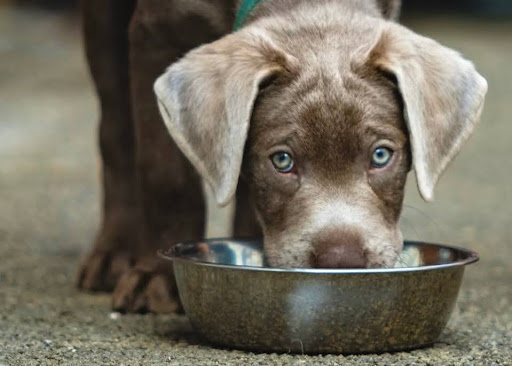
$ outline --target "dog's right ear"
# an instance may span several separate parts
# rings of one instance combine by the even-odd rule
[[[276,47],[265,33],[260,30],[247,28],[212,43],[200,47],[188,53],[184,58],[170,66],[164,74],[157,79],[154,86],[160,110],[168,130],[181,150],[212,188],[217,201],[221,205],[227,204],[232,198],[236,190],[253,107],[261,83],[275,74],[286,70],[294,60]]]
[[[413,164],[420,193],[427,202],[432,200],[436,183],[447,166],[461,148],[473,131],[480,118],[487,89],[487,82],[475,69],[474,65],[455,51],[443,46],[431,39],[421,36],[395,23],[385,22],[380,32],[379,39],[370,54],[369,61],[379,69],[395,77],[404,103],[404,116],[409,132]]]

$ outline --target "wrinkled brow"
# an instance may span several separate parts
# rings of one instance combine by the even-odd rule
[[[364,134],[373,136],[379,138],[385,138],[398,143],[402,144],[406,142],[407,138],[405,134],[405,131],[400,128],[400,125],[397,125],[396,121],[390,122],[379,121],[367,125],[363,127]],[[403,128],[405,129],[405,125]]]

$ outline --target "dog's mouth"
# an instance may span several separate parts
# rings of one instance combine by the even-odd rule
[[[404,261],[399,251],[392,249],[373,254],[362,250],[362,255],[348,251],[344,248],[336,249],[332,252],[319,253],[315,251],[308,252],[306,255],[295,254],[283,259],[283,252],[277,255],[272,255],[276,253],[266,253],[264,262],[267,266],[275,268],[305,268],[328,269],[368,269],[391,268],[403,266]]]
[[[339,269],[392,268],[402,260],[400,256],[403,248],[403,238],[399,226],[386,227],[374,221],[372,226],[376,229],[371,233],[361,225],[351,225],[338,223],[321,227],[317,229],[300,227],[289,227],[289,230],[275,232],[268,230],[264,230],[263,247],[267,264],[271,267],[278,268],[314,268]]]

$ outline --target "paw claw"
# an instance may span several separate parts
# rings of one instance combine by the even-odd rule
[[[140,313],[147,313],[149,310],[147,304],[147,297],[144,295],[139,295],[141,296],[136,296],[131,309],[130,308],[131,312]]]
[[[134,267],[122,276],[114,291],[112,304],[114,311],[144,313],[148,312],[161,313],[169,313],[179,311],[181,307],[178,298],[172,275],[168,274],[163,274],[156,271],[141,270],[140,268]]]
[[[76,285],[78,288],[90,291],[102,291],[111,292],[114,288],[118,280],[124,272],[129,271],[131,257],[127,254],[114,252],[110,253],[106,252],[94,252],[83,260],[79,267],[76,280]]]
[[[113,290],[117,282],[121,277],[125,273],[132,267],[131,258],[128,254],[124,253],[120,253],[112,258],[110,262],[110,268],[105,279],[109,287]]]
[[[101,255],[96,254],[89,257],[82,265],[81,276],[82,280],[79,287],[92,291],[98,291],[102,290],[109,291],[108,286],[102,283],[102,273],[104,272],[107,265],[107,259],[106,255]]]
[[[149,304],[148,305],[149,311],[157,313],[174,312],[179,311],[180,307],[180,302],[178,298],[175,299],[171,298],[170,293],[167,289],[171,286],[168,281],[164,276],[155,276],[148,284],[146,292],[148,293]]]

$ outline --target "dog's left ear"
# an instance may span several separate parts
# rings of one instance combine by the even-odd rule
[[[420,193],[426,201],[432,201],[434,188],[441,174],[471,134],[481,115],[488,83],[475,69],[472,63],[456,52],[443,46],[431,39],[420,36],[398,24],[387,22],[383,27],[378,41],[370,54],[370,62],[378,68],[395,76],[404,104],[404,117],[408,126],[414,168]]]
[[[244,150],[254,103],[259,91],[260,84],[287,68],[291,61],[290,57],[275,46],[263,30],[248,27],[211,43],[197,48],[169,67],[165,73],[156,80],[154,87],[161,114],[168,130],[181,150],[211,187],[218,203],[223,206],[230,201],[235,193],[240,173]]]

